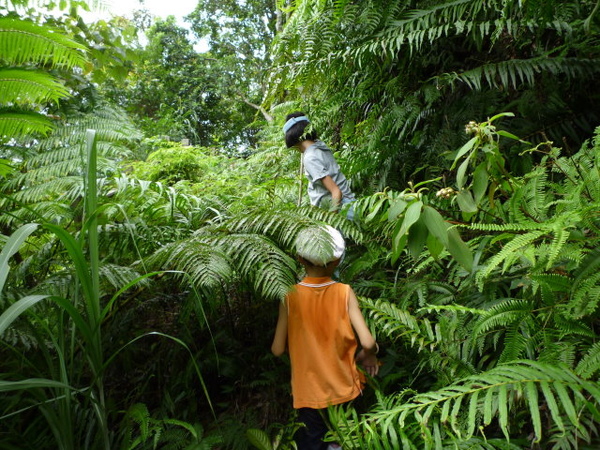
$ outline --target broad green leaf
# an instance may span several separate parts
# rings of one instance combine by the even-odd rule
[[[429,233],[427,228],[421,216],[413,225],[409,230],[407,246],[412,257],[416,260],[420,255],[427,240]]]
[[[408,204],[404,199],[399,198],[394,200],[388,211],[388,221],[392,221],[396,220],[399,215],[403,213],[406,208]]]
[[[397,223],[392,234],[392,263],[395,263],[406,245],[408,238],[408,230],[419,218],[421,212],[422,202],[418,200],[417,202],[411,203],[406,210],[403,220]]]
[[[404,248],[405,248],[408,237],[406,234],[401,234],[396,231],[392,237],[392,252],[391,259],[392,263],[396,262]],[[399,222],[398,223],[395,228],[395,230],[401,228],[402,224],[403,223]]]
[[[459,159],[473,148],[478,139],[477,137],[473,137],[459,149],[455,157],[453,164],[450,169],[453,170]]]
[[[0,253],[0,293],[2,292],[9,270],[8,261],[19,249],[24,242],[36,229],[38,225],[36,224],[26,224],[17,229],[9,238]]]
[[[399,234],[403,235],[408,233],[410,228],[420,217],[423,205],[422,201],[417,201],[410,204],[407,208],[402,222],[402,226],[400,227]]]
[[[469,165],[470,159],[469,157],[462,162],[457,171],[456,179],[457,187],[459,191],[463,190],[463,189],[465,182],[465,177],[466,171]]]
[[[33,306],[42,300],[49,297],[49,295],[33,295],[22,298],[14,303],[4,311],[0,317],[0,335],[25,311]]]
[[[426,243],[427,247],[428,250],[434,259],[437,259],[441,253],[444,249],[444,246],[433,234],[429,233],[427,237]]]
[[[478,209],[476,204],[470,191],[463,189],[458,194],[456,198],[459,206],[462,212],[469,213],[475,213]]]
[[[420,200],[410,204],[406,209],[406,213],[404,215],[404,219],[402,222],[402,226],[400,229],[400,234],[406,234],[412,225],[418,220],[421,215],[421,210],[423,207],[423,202]]]
[[[444,247],[448,247],[448,224],[443,218],[439,212],[430,206],[426,205],[423,209],[421,213],[424,221],[430,233],[437,238],[439,242],[441,242]]]
[[[463,242],[456,228],[449,228],[448,231],[448,250],[460,265],[468,271],[471,272],[473,268],[473,255],[471,251],[467,245]]]
[[[485,163],[481,163],[475,170],[473,174],[473,183],[472,187],[474,199],[475,203],[478,205],[484,197],[488,187],[489,175],[487,171]]]
[[[385,197],[381,197],[375,204],[372,208],[368,215],[366,216],[365,221],[368,222],[374,219],[377,215],[382,206],[387,199]]]

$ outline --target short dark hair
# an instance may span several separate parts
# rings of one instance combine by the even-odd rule
[[[285,140],[287,148],[293,147],[294,146],[305,140],[310,140],[315,141],[318,139],[318,135],[316,131],[310,126],[308,132],[305,133],[305,130],[310,123],[306,121],[301,121],[294,124],[285,134]],[[304,116],[306,115],[302,112],[298,111],[288,114],[286,117],[286,122],[292,118]]]

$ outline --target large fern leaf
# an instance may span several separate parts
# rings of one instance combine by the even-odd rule
[[[54,102],[61,98],[70,95],[68,90],[57,80],[46,73],[27,70],[13,69],[2,69],[0,72],[0,104],[36,105],[41,103]]]
[[[63,67],[69,69],[77,66],[82,67],[86,64],[85,52],[86,47],[65,35],[60,30],[45,26],[37,25],[29,21],[6,17],[2,17],[0,21],[0,53],[6,65],[18,66],[26,64],[43,65],[51,67]]]
[[[415,395],[410,399],[400,398],[396,405],[387,405],[384,409],[368,414],[356,426],[355,433],[366,435],[377,433],[385,442],[395,438],[405,427],[417,424],[422,434],[419,448],[437,448],[448,435],[463,442],[475,436],[479,429],[484,430],[496,420],[506,439],[510,439],[512,427],[517,426],[512,419],[521,411],[526,412],[533,434],[533,441],[539,442],[555,433],[566,433],[569,429],[589,439],[589,434],[585,426],[589,418],[596,420],[600,417],[597,405],[600,400],[600,390],[597,383],[583,380],[566,368],[525,360],[499,366],[487,372],[470,376],[439,390]]]

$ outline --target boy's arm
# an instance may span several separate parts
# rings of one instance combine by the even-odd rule
[[[359,307],[357,298],[352,289],[350,287],[348,301],[350,321],[358,337],[362,348],[356,358],[357,362],[362,365],[366,372],[372,377],[378,374],[379,366],[376,355],[378,348],[377,344],[367,326]]]
[[[332,206],[337,209],[341,204],[342,197],[342,193],[340,189],[331,176],[327,175],[321,179],[322,183],[325,187],[330,193],[332,197]]]
[[[280,302],[279,309],[279,314],[274,337],[271,349],[273,354],[276,356],[280,356],[284,353],[286,349],[287,335],[288,321],[287,312],[286,306],[284,302]]]

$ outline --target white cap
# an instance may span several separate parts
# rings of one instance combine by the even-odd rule
[[[302,230],[298,235],[295,242],[296,251],[299,256],[307,260],[317,266],[325,266],[329,263],[342,257],[345,249],[345,242],[340,232],[334,228],[328,225],[317,225]]]

